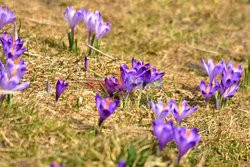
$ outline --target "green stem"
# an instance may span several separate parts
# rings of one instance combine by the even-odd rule
[[[13,95],[9,94],[7,96],[7,101],[10,106],[12,103]]]
[[[138,97],[137,106],[139,108],[142,94],[142,89],[140,89],[140,92]]]
[[[128,102],[129,94],[127,92],[125,99],[125,103],[124,107],[127,107],[128,106]]]
[[[92,46],[93,46],[93,45],[95,41],[95,35],[93,35],[89,45]],[[92,53],[92,49],[89,47],[88,46],[87,57],[89,57]]]

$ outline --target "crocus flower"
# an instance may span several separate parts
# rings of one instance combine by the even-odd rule
[[[158,143],[160,150],[164,150],[163,149],[169,142],[173,141],[174,137],[173,126],[174,126],[172,121],[168,121],[167,123],[158,121],[154,121],[153,124],[153,130],[154,134],[156,137],[158,141]]]
[[[85,55],[84,64],[86,72],[88,69],[88,59]]]
[[[189,107],[191,106],[189,106],[187,101],[185,99],[184,101],[180,103],[179,108],[176,103],[173,99],[170,99],[169,104],[168,102],[169,108],[170,110],[178,123],[179,123],[185,118],[194,112],[198,109],[198,106],[196,106],[192,108]]]
[[[163,123],[165,119],[170,113],[170,112],[168,108],[169,107],[166,107],[162,101],[160,101],[156,104],[155,105],[153,101],[151,101],[151,105],[152,109],[156,116],[156,120],[159,121],[163,121]]]
[[[120,66],[120,76],[119,81],[121,89],[125,90],[127,93],[127,94],[129,93],[143,82],[143,81],[140,74],[141,72],[139,70],[137,71],[133,69],[129,69],[127,65],[123,64],[125,65]]]
[[[143,75],[143,89],[147,84],[152,83],[156,81],[161,79],[165,74],[164,72],[160,73],[157,71],[156,67],[153,67],[153,68],[146,71]]]
[[[178,159],[178,164],[183,155],[184,155],[191,149],[195,147],[200,140],[200,136],[197,129],[196,128],[190,129],[185,128],[187,127],[174,127],[174,138],[178,148],[179,152]]]
[[[97,23],[95,27],[96,38],[99,39],[103,37],[108,34],[111,28],[111,24],[109,23],[104,24],[102,20],[98,22]]]
[[[49,166],[52,167],[62,167],[64,166],[57,163],[53,163]]]
[[[222,74],[221,84],[223,85],[223,88],[225,88],[229,87],[234,84],[240,82],[242,76],[243,70],[241,66],[240,65],[236,66],[233,66],[232,61],[230,61],[227,66],[225,62],[224,63],[224,68]]]
[[[222,96],[226,99],[232,98],[237,91],[238,91],[240,84],[241,83],[235,83],[229,87],[225,88],[227,89],[223,88],[224,92],[223,92]]]
[[[80,23],[79,22],[83,19],[84,15],[82,11],[80,10],[76,11],[73,7],[67,7],[65,13],[64,11],[64,16],[65,22],[66,20],[69,25],[71,29],[71,32],[73,32],[76,25]]]
[[[120,160],[117,166],[118,167],[126,167],[126,161],[124,160]]]
[[[236,82],[240,81],[241,77],[242,77],[243,69],[241,65],[233,65],[233,63],[231,60],[226,67],[226,63],[224,61],[224,71],[225,71],[230,74],[232,74],[232,80]]]
[[[0,60],[0,89],[3,90],[20,91],[26,89],[29,85],[30,84],[29,82],[25,82],[20,84],[21,81],[23,76],[26,71],[26,65],[23,60],[18,60],[14,61],[11,59],[7,59],[6,62],[6,69]]]
[[[114,101],[109,97],[102,99],[103,98],[99,95],[101,94],[96,94],[96,104],[97,110],[99,114],[100,117],[98,122],[98,126],[102,126],[101,125],[103,122],[104,121],[110,116],[114,113],[118,106],[120,102],[119,100],[114,100]]]
[[[124,91],[125,89],[127,93],[131,92],[131,91],[144,82],[145,76],[146,71],[149,70],[150,66],[150,64],[144,64],[144,62],[142,61],[136,61],[136,59],[132,58],[132,66],[131,70],[126,64],[121,65],[120,68],[120,75],[121,87],[122,87]]]
[[[84,17],[84,21],[88,30],[88,43],[90,43],[90,39],[93,33],[95,33],[97,25],[100,25],[98,24],[102,21],[102,17],[100,12],[98,11],[92,12],[94,11],[88,10],[87,11],[83,9],[82,12],[84,16],[83,19]]]
[[[16,19],[15,14],[14,16],[14,12],[10,11],[8,7],[0,7],[0,30],[6,25],[15,21]]]
[[[154,68],[150,69],[150,65],[149,63],[144,65],[144,62],[142,61],[136,61],[136,59],[132,58],[132,69],[136,71],[137,72],[137,76],[140,76],[143,81],[143,87],[144,89],[146,85],[150,83],[152,83],[156,81],[161,79],[165,74],[166,73],[159,73],[156,68],[157,67],[152,67]]]
[[[119,82],[117,78],[114,76],[110,77],[106,77],[105,79],[105,82],[106,88],[110,96],[114,96],[113,95],[118,89],[118,82]]]
[[[58,102],[59,98],[63,92],[64,92],[68,85],[68,82],[65,81],[61,79],[59,79],[56,84],[56,102]]]
[[[26,50],[27,49],[23,46],[24,42],[24,41],[20,39],[21,38],[16,39],[12,36],[8,35],[8,34],[6,31],[0,38],[1,44],[2,42],[3,52],[6,57],[6,58],[10,58],[10,59],[14,60],[20,57]]]
[[[217,77],[220,73],[221,74],[223,67],[223,66],[222,62],[219,62],[219,63],[215,65],[212,59],[210,59],[208,60],[208,64],[205,64],[207,63],[203,60],[205,59],[202,59],[202,65],[204,69],[208,75],[210,79],[210,81],[214,81],[212,80]]]
[[[202,94],[205,98],[206,103],[208,104],[209,99],[213,96],[220,87],[219,83],[217,83],[219,82],[215,80],[215,82],[212,82],[208,84],[210,85],[205,85],[207,84],[203,81],[200,82],[200,90]]]

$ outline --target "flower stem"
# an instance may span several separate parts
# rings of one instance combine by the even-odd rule
[[[93,43],[94,45],[95,39],[95,35],[93,35],[91,40],[89,44],[90,46],[94,46]],[[92,50],[89,46],[87,53],[88,51],[87,56],[88,57],[92,54]]]
[[[139,108],[142,94],[142,89],[140,89],[140,92],[138,97],[137,106]]]
[[[9,94],[7,96],[7,101],[10,106],[12,103],[13,95]]]

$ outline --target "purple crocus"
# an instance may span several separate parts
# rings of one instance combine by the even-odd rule
[[[222,95],[223,97],[223,98],[227,99],[232,98],[237,91],[238,91],[240,84],[241,83],[235,83],[229,87],[225,88],[223,88],[224,91]]]
[[[185,128],[187,127],[174,127],[174,138],[178,148],[179,152],[178,159],[178,164],[180,160],[190,149],[191,149],[195,147],[200,140],[200,136],[197,129],[196,128],[190,129]]]
[[[152,83],[156,81],[161,79],[165,74],[164,72],[160,73],[157,71],[156,67],[153,67],[153,68],[146,71],[143,76],[143,88],[150,83]]]
[[[64,92],[68,85],[68,82],[65,81],[61,79],[59,79],[56,84],[56,102],[58,102],[59,98],[63,92]]]
[[[118,167],[126,167],[126,161],[124,160],[120,160],[117,166]]]
[[[168,103],[169,108],[175,118],[178,123],[179,123],[185,118],[194,112],[198,109],[198,106],[196,106],[192,108],[189,107],[191,106],[189,106],[187,101],[185,99],[184,101],[180,103],[179,108],[176,103],[173,99],[170,99],[170,101]]]
[[[225,99],[233,97],[236,92],[238,91],[243,71],[242,67],[239,65],[234,67],[232,61],[230,61],[227,66],[225,62],[224,63],[224,69],[223,69],[221,81],[220,86],[220,92],[223,96]]]
[[[231,75],[233,81],[237,82],[240,81],[241,77],[242,77],[243,69],[241,65],[233,65],[233,63],[234,62],[230,61],[227,66],[225,62],[224,63],[224,72],[226,72],[232,75],[232,77]]]
[[[102,17],[100,12],[98,11],[92,12],[94,11],[88,10],[83,9],[82,12],[84,16],[83,19],[84,17],[84,21],[88,30],[88,43],[90,43],[90,39],[93,33],[95,33],[97,25],[102,21]]]
[[[108,34],[111,28],[111,24],[109,23],[104,23],[102,20],[102,19],[98,22],[97,23],[95,27],[96,38],[99,39],[103,37]]]
[[[139,70],[137,71],[133,69],[129,69],[127,65],[125,64],[121,66],[120,67],[120,76],[119,80],[120,86],[121,89],[126,91],[128,95],[128,93],[129,93],[143,82],[142,78],[141,77],[141,73],[143,73]]]
[[[150,64],[144,64],[144,62],[142,61],[136,61],[136,59],[132,58],[132,68],[129,68],[127,64],[124,64],[120,66],[120,71],[118,79],[114,78],[113,79],[110,90],[107,91],[110,91],[112,95],[112,93],[116,91],[114,90],[124,91],[128,94],[137,87],[143,83],[144,83],[145,86],[143,88],[148,84],[156,81],[160,79],[164,76],[164,73],[158,73],[155,67],[154,66],[151,70],[150,68]],[[108,89],[110,86],[110,84],[107,86],[109,86]],[[111,81],[110,77],[109,80],[110,81]],[[105,80],[108,81],[108,79]]]
[[[21,38],[16,39],[12,36],[8,35],[8,34],[6,31],[0,38],[1,44],[2,42],[3,52],[4,54],[7,59],[9,58],[13,60],[17,59],[18,58],[26,51],[26,47],[22,46],[24,45],[24,41],[20,39]]]
[[[154,112],[156,116],[156,120],[159,121],[160,121],[164,122],[165,118],[170,114],[170,112],[167,106],[166,107],[162,101],[160,101],[156,104],[155,105],[153,101],[151,101],[151,104],[150,102],[153,112]]]
[[[212,59],[208,59],[208,63],[206,65],[206,61],[205,63],[204,59],[202,59],[202,65],[204,69],[208,75],[210,79],[210,81],[214,81],[212,80],[217,77],[220,73],[221,74],[223,67],[223,63],[221,62],[217,63],[219,64],[214,64],[213,60]]]
[[[236,66],[233,66],[232,61],[230,61],[227,66],[225,62],[224,61],[224,66],[222,74],[221,84],[222,84],[224,88],[230,87],[232,85],[236,83],[240,82],[242,76],[243,70],[241,66],[240,65]]]
[[[29,85],[30,84],[29,82],[25,82],[20,84],[21,81],[25,72],[26,72],[26,65],[23,60],[18,60],[14,61],[11,59],[7,59],[6,62],[6,69],[0,60],[0,89],[8,91],[8,90],[15,91],[20,91],[26,89]]]
[[[121,77],[120,77],[122,81],[123,85],[122,86],[124,90],[128,93],[130,92],[138,86],[143,83],[143,88],[148,84],[155,81],[160,79],[163,77],[164,73],[159,73],[157,72],[155,67],[154,66],[151,70],[150,68],[150,64],[144,64],[144,62],[142,61],[136,61],[136,59],[132,58],[132,67],[131,69],[125,64],[121,66],[120,65]]]
[[[209,85],[205,85],[207,84],[203,81],[201,81],[199,86],[200,88],[200,90],[202,94],[205,98],[205,100],[208,106],[208,103],[209,99],[213,96],[220,87],[219,83],[217,83],[219,82],[215,80],[214,82],[210,82]]]
[[[84,61],[84,65],[86,72],[88,69],[88,59],[86,55]]]
[[[83,19],[84,15],[81,10],[76,11],[73,7],[67,7],[65,12],[64,13],[64,18],[65,20],[69,25],[71,29],[71,33],[75,32],[74,31],[75,26],[80,23],[81,20]]]
[[[119,85],[118,81],[119,82],[117,78],[114,76],[110,77],[106,77],[105,79],[105,83],[107,91],[111,97],[112,95],[113,97],[113,95],[118,89],[118,85]]]
[[[150,65],[149,63],[144,65],[144,62],[142,61],[136,61],[136,59],[132,58],[132,69],[136,71],[137,72],[136,76],[140,76],[141,80],[142,78],[143,84],[143,88],[150,83],[152,83],[156,81],[161,79],[165,74],[163,71],[163,73],[159,73],[156,68],[157,67],[154,67],[150,69]]]
[[[97,110],[99,114],[100,117],[98,122],[98,126],[101,126],[103,122],[104,121],[115,112],[120,102],[119,100],[114,100],[113,102],[112,98],[108,97],[103,99],[102,98],[97,92],[96,96],[96,104]]]
[[[15,14],[14,16],[14,12],[10,11],[8,7],[0,7],[0,30],[6,25],[15,21],[16,19]]]
[[[156,137],[158,141],[158,143],[160,150],[164,150],[163,149],[169,142],[173,141],[174,137],[173,126],[174,126],[172,121],[168,121],[167,123],[159,121],[154,121],[153,124],[153,130],[154,134]]]

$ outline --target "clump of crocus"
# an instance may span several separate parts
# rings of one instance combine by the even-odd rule
[[[84,10],[83,8],[84,19],[86,26],[88,30],[88,41],[90,45],[91,39],[94,35],[95,37],[93,38],[99,39],[108,34],[109,30],[110,32],[111,24],[109,23],[104,23],[101,13],[98,11],[92,12],[94,11],[88,10]]]
[[[108,34],[111,28],[111,24],[109,23],[104,23],[101,13],[99,11],[95,11],[87,10],[83,9],[82,11],[84,16],[84,21],[86,26],[88,30],[88,44],[91,46],[97,48],[95,49],[100,49],[100,40],[98,40]],[[91,48],[89,48],[87,55],[90,56],[93,52]]]
[[[185,100],[179,104],[179,107],[173,99],[170,99],[168,103],[169,107],[169,109],[172,113],[177,122],[179,123],[185,118],[194,112],[198,109],[198,106],[196,106],[192,108],[189,107],[191,106],[189,106],[187,101]]]
[[[170,113],[169,107],[164,105],[165,104],[161,101],[160,101],[156,104],[155,105],[153,101],[151,101],[151,107],[156,116],[156,121],[164,122],[165,119]]]
[[[56,102],[58,102],[59,98],[61,95],[66,89],[68,85],[68,82],[65,81],[61,79],[59,79],[56,84]]]
[[[0,30],[6,25],[15,21],[16,19],[15,14],[14,16],[14,12],[10,11],[11,10],[7,7],[0,7]]]
[[[29,82],[25,82],[21,83],[21,81],[25,72],[26,72],[26,65],[23,60],[16,60],[15,62],[11,59],[7,59],[6,62],[6,69],[0,60],[0,102],[3,102],[7,94],[8,103],[11,103],[12,95],[13,94],[17,91],[21,91],[25,89],[29,86],[30,83]]]
[[[97,92],[96,96],[96,107],[100,117],[99,116],[98,126],[100,127],[104,121],[114,113],[118,107],[118,106],[120,102],[119,100],[111,100],[113,99],[109,97],[102,99],[102,98]]]
[[[6,32],[0,37],[0,40],[2,44],[3,52],[4,54],[7,59],[11,59],[13,60],[17,59],[26,51],[26,47],[22,46],[24,45],[24,41],[19,38],[18,39],[14,39],[16,38],[10,35]]]
[[[197,129],[196,128],[190,129],[185,128],[187,127],[174,127],[174,139],[177,145],[179,151],[178,158],[178,163],[179,163],[181,158],[191,149],[195,147],[200,140],[200,136]]]
[[[160,150],[162,151],[167,144],[172,141],[175,141],[179,150],[178,163],[183,155],[185,154],[199,142],[200,138],[198,131],[196,128],[190,130],[185,127],[178,127],[174,125],[172,120],[166,122],[165,120],[166,118],[169,114],[171,112],[175,118],[178,123],[180,123],[182,119],[186,117],[192,113],[197,110],[197,106],[191,109],[188,104],[187,101],[183,101],[178,109],[176,102],[172,99],[171,98],[166,107],[165,107],[164,103],[160,101],[158,104],[155,104],[151,101],[152,110],[155,112],[156,116],[156,120],[153,121],[153,132],[157,139]]]
[[[200,82],[200,90],[205,99],[208,106],[209,99],[215,95],[216,103],[216,108],[219,109],[224,106],[226,105],[227,99],[232,98],[239,88],[243,70],[241,66],[242,65],[234,66],[231,60],[227,65],[225,61],[221,61],[216,65],[215,66],[213,62],[210,58],[207,65],[203,59],[202,61],[203,67],[204,69],[207,73],[209,77],[209,83],[207,84],[203,81]]]
[[[121,92],[126,92],[127,95],[137,87],[140,85],[143,85],[142,89],[144,89],[147,84],[152,83],[156,81],[161,79],[165,74],[166,73],[161,73],[157,72],[156,67],[150,68],[150,63],[146,64],[145,65],[143,61],[136,61],[133,57],[132,59],[132,68],[129,68],[128,65],[124,64],[120,66],[120,70],[118,78],[114,77],[108,77],[105,79],[105,83],[108,91],[111,95],[115,93],[116,91]]]
[[[70,50],[72,50],[74,46],[75,43],[76,46],[77,48],[77,43],[74,39],[74,30],[77,25],[77,23],[78,25],[83,18],[84,17],[84,13],[80,10],[76,11],[73,7],[67,7],[65,12],[64,13],[64,17],[65,21],[69,24],[70,28],[70,32],[68,34],[69,46]]]
[[[177,145],[177,147],[179,151],[178,159],[177,163],[179,164],[181,158],[191,149],[195,147],[200,140],[200,136],[197,129],[196,128],[190,129],[189,129],[185,127],[179,127],[175,126],[171,120],[167,122],[160,122],[155,120],[153,123],[153,132],[157,139],[160,150],[161,151],[165,148],[167,144],[173,141],[175,141]]]
[[[117,166],[118,167],[126,167],[126,161],[124,160],[120,160]]]
[[[0,60],[0,89],[3,90],[16,91],[20,91],[26,89],[29,85],[30,83],[28,82],[20,83],[26,71],[26,66],[27,66],[23,60],[14,61],[11,59],[7,59],[6,64],[6,69]]]

